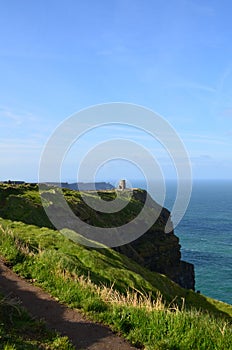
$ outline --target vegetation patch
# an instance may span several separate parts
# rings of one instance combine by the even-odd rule
[[[94,320],[102,322],[108,325],[114,330],[124,335],[132,344],[150,349],[184,349],[230,349],[232,341],[232,307],[180,287],[166,277],[157,273],[149,271],[122,255],[110,249],[92,249],[74,243],[57,231],[8,220],[0,219],[1,228],[0,237],[0,252],[12,266],[15,272],[41,286],[55,297],[71,307],[80,309]]]

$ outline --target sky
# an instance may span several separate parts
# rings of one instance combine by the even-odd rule
[[[48,140],[59,125],[70,116],[84,109],[97,104],[116,102],[123,102],[143,106],[155,112],[169,123],[182,140],[190,159],[193,179],[232,179],[232,173],[232,24],[231,20],[232,4],[229,0],[216,1],[180,0],[163,1],[159,0],[80,0],[53,1],[9,0],[0,2],[0,159],[1,169],[0,180],[14,180],[37,181],[41,154]],[[76,142],[67,154],[62,165],[62,180],[73,181],[76,177],[77,169],[82,159],[89,150],[103,141],[121,137],[141,144],[149,150],[159,164],[167,178],[174,176],[175,169],[167,153],[156,140],[143,131],[130,127],[116,127],[105,126],[91,131]],[[139,178],[143,172],[128,160],[113,160],[99,167],[96,179],[101,180],[114,179],[122,176]],[[85,179],[88,180],[88,168]]]

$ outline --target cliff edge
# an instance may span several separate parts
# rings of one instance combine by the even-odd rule
[[[114,248],[117,251],[132,259],[136,262],[152,271],[158,272],[164,274],[177,283],[182,287],[194,290],[194,266],[181,260],[181,256],[179,240],[175,235],[173,230],[169,233],[165,233],[165,226],[170,216],[170,212],[166,209],[159,206],[149,195],[145,190],[134,189],[130,202],[122,210],[117,213],[102,213],[91,208],[87,205],[82,197],[83,193],[66,189],[58,189],[45,186],[43,197],[59,216],[62,219],[63,212],[61,207],[56,203],[54,191],[62,191],[69,205],[74,213],[83,221],[93,226],[102,227],[116,227],[129,222],[135,218],[144,206],[145,200],[147,207],[147,215],[152,216],[155,210],[159,210],[160,214],[155,222],[142,236],[127,244]],[[38,190],[38,184],[21,184],[17,185],[7,184],[0,184],[0,216],[6,219],[14,220],[36,225],[40,227],[44,227],[53,228],[43,208]],[[106,201],[111,201],[115,198],[116,194],[114,190],[102,191],[97,193]],[[87,195],[92,198],[93,202],[98,201],[98,197],[94,191],[88,191]],[[69,228],[63,216],[64,228]],[[124,199],[123,190],[120,195],[122,202]]]

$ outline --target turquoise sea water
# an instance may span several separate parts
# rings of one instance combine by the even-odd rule
[[[175,233],[180,239],[180,243],[182,247],[182,259],[189,262],[193,263],[195,267],[196,287],[203,294],[222,301],[232,304],[232,181],[209,181],[203,180],[194,182],[191,199],[186,213],[181,221],[175,229]],[[176,187],[174,183],[168,183],[165,205],[171,211],[174,202]],[[144,188],[144,182],[137,182],[136,186]]]

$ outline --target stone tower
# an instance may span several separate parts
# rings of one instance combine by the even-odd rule
[[[118,189],[121,190],[125,190],[126,188],[126,180],[120,180],[118,185]]]

